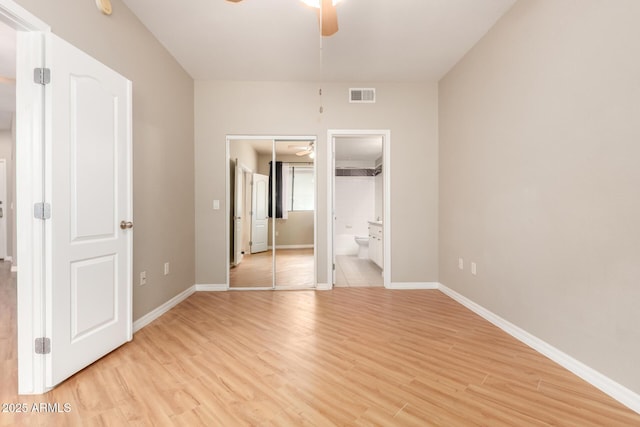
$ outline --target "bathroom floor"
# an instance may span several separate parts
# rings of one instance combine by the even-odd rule
[[[378,266],[368,259],[361,259],[354,255],[336,255],[336,268],[335,287],[383,287],[383,280],[382,271]]]

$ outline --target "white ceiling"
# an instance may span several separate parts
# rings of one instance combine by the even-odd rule
[[[320,39],[316,11],[298,0],[244,0],[238,4],[222,0],[159,1],[154,0],[123,0],[127,5],[171,53],[194,79],[296,81],[437,81],[482,37],[513,4],[516,0],[343,0],[337,6],[339,30],[334,36]]]
[[[342,137],[336,138],[335,145],[335,157],[336,161],[362,161],[373,162],[383,155],[382,137]]]
[[[154,0],[123,0],[193,78],[199,80],[342,81],[364,82],[383,81],[406,82],[437,81],[485,34],[517,0],[343,0],[337,7],[340,31],[331,37],[320,38],[316,11],[298,0],[244,0],[238,4],[222,0],[159,1]],[[0,22],[0,75],[15,77],[15,32]],[[15,105],[15,86],[0,83],[0,129],[8,128]]]

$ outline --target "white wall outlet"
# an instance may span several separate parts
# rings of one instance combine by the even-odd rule
[[[168,275],[170,272],[170,264],[169,262],[165,262],[164,265],[164,275]]]
[[[147,282],[146,271],[142,271],[141,273],[140,271],[139,281],[139,285],[141,286],[146,285]]]
[[[213,209],[215,210],[219,210],[220,208],[220,200],[216,200],[218,199],[214,200],[213,201]]]
[[[461,270],[465,269],[464,268],[464,262],[462,258],[459,258],[458,261],[458,268]]]
[[[477,266],[475,262],[471,262],[471,272],[473,276],[474,274],[474,277],[477,273]]]

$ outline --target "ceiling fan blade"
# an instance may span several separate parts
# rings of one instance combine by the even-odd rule
[[[320,10],[321,16],[321,30],[322,36],[330,36],[334,34],[338,31],[338,23],[336,7],[331,0],[321,0],[321,6]]]
[[[304,151],[297,152],[296,155],[297,156],[303,156],[307,155],[312,151],[308,150],[304,150]]]
[[[227,0],[227,1],[235,3],[237,3],[243,0]]]

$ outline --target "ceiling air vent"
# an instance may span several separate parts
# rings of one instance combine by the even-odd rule
[[[375,103],[376,99],[375,88],[349,88],[349,99],[350,103]]]

